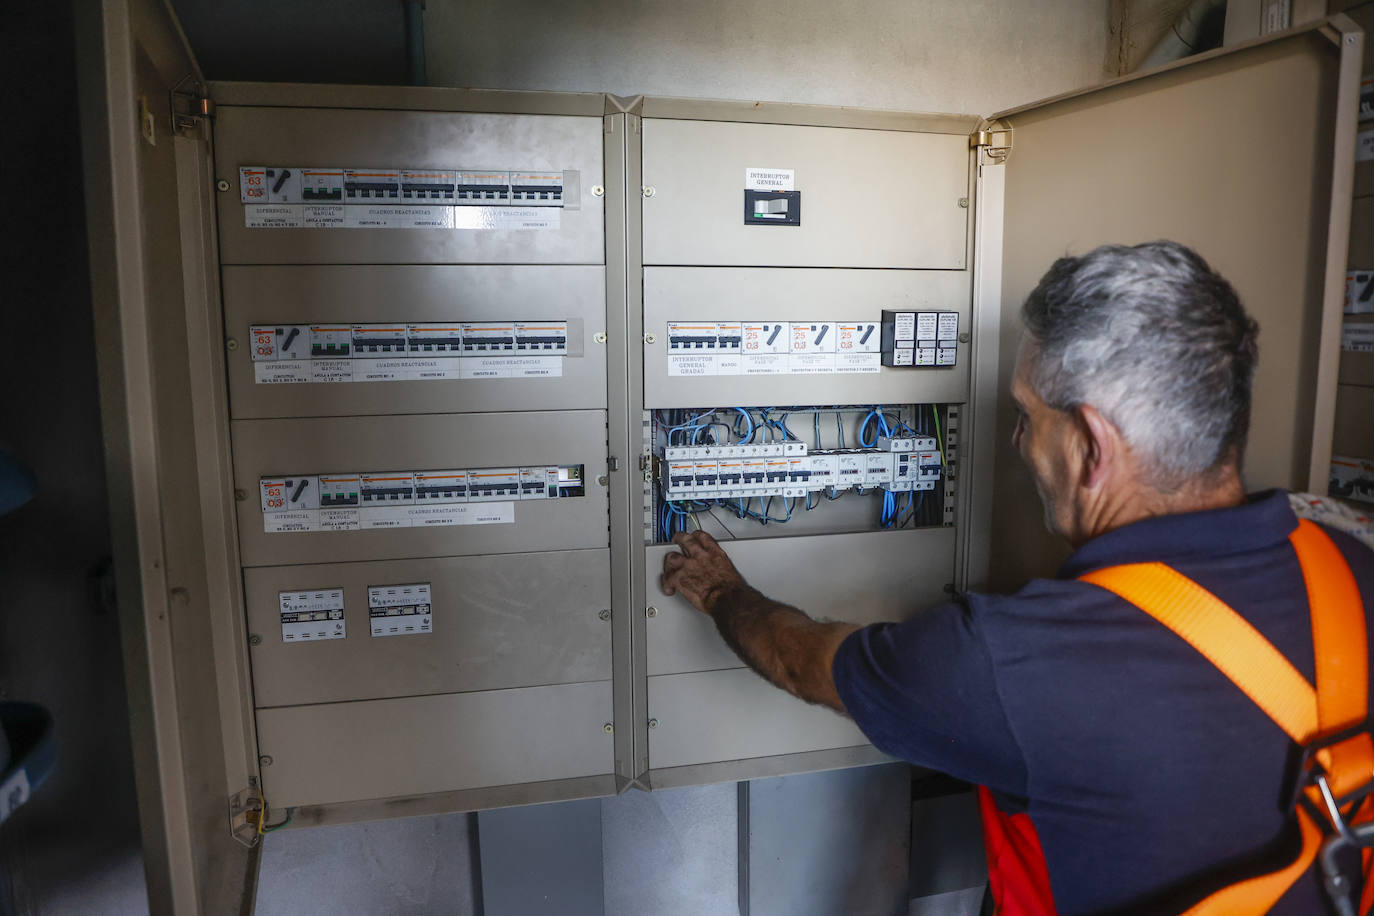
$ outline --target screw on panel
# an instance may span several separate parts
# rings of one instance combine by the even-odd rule
[[[250,644],[254,646],[260,645],[262,642],[262,637],[257,634],[252,634],[249,640]]]
[[[605,621],[610,620],[612,615],[610,609],[603,609],[599,611],[598,616],[600,620]]]
[[[272,757],[268,755],[262,755],[259,760],[261,766],[268,766],[272,765],[274,761]]]
[[[646,344],[654,344],[656,341],[656,335],[652,333],[646,333],[644,339]]]
[[[236,339],[230,337],[226,342],[226,348],[230,351],[236,351],[239,345]]]
[[[655,718],[648,719],[648,727],[651,729],[655,729],[659,726],[659,721]]]
[[[614,729],[613,724],[608,722],[603,725],[603,731],[608,734],[612,734]]]
[[[247,497],[246,491],[242,489],[234,489],[234,497],[236,501],[245,501]]]
[[[964,343],[968,343],[970,339],[970,334],[967,332],[960,333],[958,338],[959,342]]]
[[[645,198],[650,198],[655,195],[656,191],[654,187],[645,185],[647,186],[642,186],[642,193]]]
[[[592,194],[597,197],[601,197],[605,194],[605,190],[604,186],[600,185],[595,185],[592,189]]]
[[[594,335],[594,339],[596,343],[601,344],[605,344],[607,340],[607,334],[603,331],[599,331]]]
[[[968,208],[969,204],[969,200],[967,197],[959,198],[958,204],[960,208]]]
[[[216,183],[217,190],[221,192],[228,192],[231,187],[230,182],[224,179],[219,179]]]
[[[607,486],[609,482],[608,475],[599,475],[597,478],[597,482],[599,485],[604,487]]]
[[[649,606],[646,610],[646,616],[650,618],[655,618],[658,614],[658,609],[653,606]]]

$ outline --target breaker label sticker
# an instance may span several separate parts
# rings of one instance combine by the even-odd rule
[[[1348,314],[1374,313],[1374,271],[1369,270],[1349,271],[1346,276],[1344,310]]]
[[[675,377],[754,376],[796,374],[865,374],[881,372],[881,333],[878,321],[839,322],[819,320],[808,322],[749,321],[739,322],[667,322],[666,333],[668,376]]]
[[[1342,332],[1341,349],[1346,351],[1374,353],[1374,323],[1359,323],[1348,321],[1344,324]]]
[[[432,632],[432,603],[430,582],[405,585],[373,586],[368,588],[369,609],[371,636],[382,637],[425,634]]]
[[[346,638],[346,629],[344,615],[344,597],[342,588],[329,588],[319,590],[279,592],[280,619],[283,643],[293,643]]]

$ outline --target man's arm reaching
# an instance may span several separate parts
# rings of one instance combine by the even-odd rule
[[[743,661],[771,683],[808,702],[821,704],[845,713],[833,679],[832,666],[837,649],[848,635],[861,627],[854,624],[816,621],[798,609],[769,599],[746,583],[725,553],[709,534],[699,531],[674,535],[673,541],[683,552],[666,555],[660,585],[666,595],[678,594],[713,619],[725,642]]]

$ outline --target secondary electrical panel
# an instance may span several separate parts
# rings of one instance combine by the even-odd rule
[[[277,107],[268,86],[259,97],[220,107],[216,125],[219,218],[233,467],[252,677],[263,794],[273,808],[339,805],[440,794],[469,809],[504,787],[540,784],[533,797],[555,798],[614,791],[615,756],[608,475],[603,126],[599,110],[518,114],[331,107],[327,94],[314,106]]]
[[[681,600],[658,594],[657,577],[676,533],[700,529],[717,538],[753,585],[816,616],[865,622],[900,618],[940,600],[955,576],[960,428],[969,400],[972,287],[967,248],[970,159],[967,136],[933,130],[739,123],[734,105],[697,106],[694,121],[654,116],[655,100],[648,100],[642,129],[643,391],[642,405],[644,650],[648,676],[646,765],[655,786],[831,766],[880,758],[851,723],[797,701],[763,681],[728,650],[707,620]],[[746,219],[737,214],[743,188]],[[872,193],[880,175],[881,205]]]

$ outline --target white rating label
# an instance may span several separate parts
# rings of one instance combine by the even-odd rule
[[[330,588],[318,590],[279,592],[280,618],[283,642],[291,643],[345,638],[344,597],[342,588]]]
[[[431,585],[427,583],[405,585],[373,586],[368,588],[370,628],[372,637],[382,637],[425,634],[432,632],[432,612]]]

